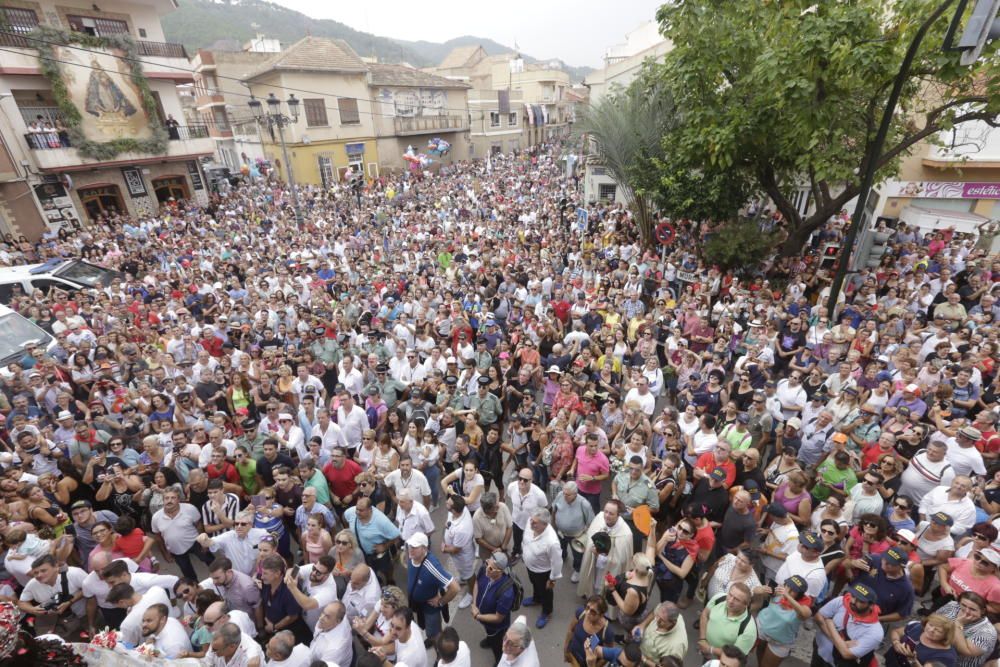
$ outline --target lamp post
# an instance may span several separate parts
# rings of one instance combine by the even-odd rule
[[[283,114],[281,108],[281,102],[272,91],[266,100],[267,108],[265,112],[262,102],[252,95],[248,103],[254,118],[259,124],[266,124],[273,138],[275,127],[277,129],[283,157],[287,169],[288,183],[291,189],[296,220],[299,224],[303,223],[303,218],[292,166],[289,157],[283,131],[288,125],[297,123],[299,116],[299,109],[300,101],[292,93],[285,102],[288,109],[288,115]]]

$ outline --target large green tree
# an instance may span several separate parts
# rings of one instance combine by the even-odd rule
[[[574,126],[574,131],[587,137],[598,158],[613,178],[635,218],[642,241],[646,246],[653,243],[655,172],[650,166],[664,157],[663,135],[676,125],[676,110],[664,87],[652,78],[642,76],[626,89],[618,89],[582,109]]]
[[[957,53],[942,51],[943,39],[957,0],[752,0],[746,3],[723,0],[671,0],[656,13],[663,35],[675,45],[655,71],[685,119],[663,139],[676,159],[663,165],[662,178],[671,178],[676,165],[739,174],[768,195],[785,218],[787,235],[781,250],[788,255],[799,250],[811,233],[858,194],[864,169],[889,91],[908,47],[922,24],[931,23],[905,86],[885,148],[876,155],[879,181],[895,173],[901,158],[918,143],[958,124],[977,120],[996,125],[999,106],[996,45],[988,46],[983,58],[973,67],[959,66]],[[816,206],[815,212],[803,217],[793,205],[792,192],[807,185]]]

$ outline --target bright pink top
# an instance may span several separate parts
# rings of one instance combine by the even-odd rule
[[[956,595],[965,591],[972,591],[980,595],[989,602],[995,603],[1000,602],[1000,579],[992,574],[981,578],[973,577],[974,559],[950,558],[948,562],[951,572],[949,579],[949,585],[956,591]]]
[[[610,472],[610,463],[606,455],[598,450],[594,456],[588,456],[586,446],[579,446],[575,454],[577,460],[576,479],[579,491],[588,494],[601,493],[602,481],[589,480],[581,481],[580,477],[584,475],[589,476],[597,476]]]

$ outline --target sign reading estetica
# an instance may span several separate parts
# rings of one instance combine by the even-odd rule
[[[893,197],[936,198],[959,199],[1000,199],[1000,183],[980,182],[942,182],[930,181],[924,182],[910,181],[894,182],[887,184],[887,195]]]

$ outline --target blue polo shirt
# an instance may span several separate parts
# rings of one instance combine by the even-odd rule
[[[357,521],[356,512],[356,507],[350,507],[344,513],[344,518],[350,531],[356,535],[363,553],[370,556],[375,554],[375,545],[401,537],[398,529],[383,512],[373,507],[371,518],[367,524]]]
[[[488,636],[493,636],[508,629],[511,623],[510,617],[515,595],[514,587],[512,583],[501,593],[505,583],[511,580],[509,574],[504,574],[495,581],[488,577],[484,566],[479,569],[477,580],[477,596],[475,602],[481,614],[500,614],[504,619],[499,623],[489,623],[481,622]]]
[[[876,591],[880,613],[884,615],[899,613],[903,619],[907,618],[910,614],[915,600],[915,596],[912,584],[905,574],[897,579],[890,579],[881,568],[882,554],[869,556],[876,571],[876,575],[862,574],[855,578],[854,582],[864,583]]]
[[[429,553],[420,566],[414,565],[411,560],[407,559],[408,576],[407,591],[411,606],[425,603],[443,592],[453,579],[452,575],[446,570],[435,556]]]

